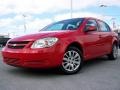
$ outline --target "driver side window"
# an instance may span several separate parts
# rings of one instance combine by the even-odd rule
[[[93,26],[97,27],[97,22],[94,20],[88,20],[85,26],[85,27],[89,26]],[[98,31],[98,28],[97,29]]]

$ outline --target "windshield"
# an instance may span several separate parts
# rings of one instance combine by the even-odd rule
[[[78,29],[78,28],[81,24],[83,20],[83,18],[78,18],[74,19],[70,19],[57,22],[49,25],[42,29],[43,32],[43,30],[46,31],[50,31],[63,30],[74,30]]]

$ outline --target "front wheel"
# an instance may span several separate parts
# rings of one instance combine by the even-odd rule
[[[81,69],[83,60],[82,55],[79,49],[75,47],[70,47],[64,54],[63,61],[62,62],[61,69],[64,73],[65,74],[72,74],[76,73]]]
[[[108,58],[111,60],[116,60],[118,56],[118,46],[114,44],[112,48],[112,50],[110,54],[108,54]]]

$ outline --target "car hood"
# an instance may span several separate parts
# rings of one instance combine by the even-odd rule
[[[9,41],[32,41],[43,38],[48,37],[53,37],[62,36],[64,34],[69,33],[75,31],[73,30],[64,30],[60,31],[40,31],[39,33],[26,35],[14,38]]]

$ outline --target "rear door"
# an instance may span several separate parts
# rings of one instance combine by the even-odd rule
[[[102,47],[101,54],[105,54],[110,52],[112,43],[112,36],[110,27],[104,22],[99,20],[96,22],[98,22],[100,33],[99,31],[100,36],[98,37],[100,37],[100,41],[99,41],[101,44],[101,49]]]

